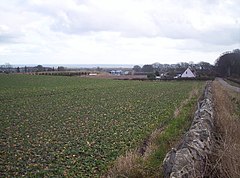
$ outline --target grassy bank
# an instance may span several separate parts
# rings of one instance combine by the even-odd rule
[[[240,143],[239,139],[240,135],[240,93],[237,93],[225,88],[218,82],[214,80],[213,89],[213,96],[215,100],[215,113],[216,124],[215,122],[216,128],[216,143],[215,147],[214,154],[211,159],[210,166],[209,177],[223,177],[240,178]]]

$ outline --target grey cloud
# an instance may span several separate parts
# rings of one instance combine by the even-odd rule
[[[0,43],[3,43],[1,44],[6,43],[20,43],[21,41],[20,39],[22,35],[20,34],[3,33],[0,32]]]
[[[186,39],[193,38],[197,35],[198,31],[194,29],[194,28],[191,23],[185,20],[183,16],[181,17],[175,17],[175,15],[173,14],[169,14],[169,17],[159,18],[155,16],[153,18],[155,23],[158,28],[158,34],[161,36],[173,39]]]
[[[15,41],[16,40],[14,36],[8,35],[0,35],[0,43],[14,43]]]
[[[159,23],[155,21],[151,24],[153,28],[145,28],[143,23],[143,28],[140,26],[134,26],[134,22],[131,24],[126,23],[120,17],[115,19],[113,18],[109,18],[105,19],[100,17],[90,16],[83,14],[79,16],[73,13],[68,13],[66,19],[59,17],[56,20],[51,26],[52,30],[70,34],[78,34],[83,35],[89,32],[98,32],[105,31],[116,32],[120,32],[123,37],[137,38],[138,37],[146,37],[151,38],[159,36],[174,39],[195,39],[204,42],[214,44],[224,45],[228,45],[235,44],[239,42],[239,36],[240,30],[236,27],[227,27],[221,26],[215,28],[217,29],[202,32],[194,28],[190,22],[171,22],[167,21]]]
[[[56,18],[55,23],[52,24],[51,29],[55,31],[60,31],[65,33],[84,34],[88,32],[98,32],[105,31],[116,32],[120,32],[123,34],[129,34],[133,33],[133,35],[137,35],[136,33],[141,33],[141,29],[139,27],[137,32],[137,27],[134,27],[134,25],[126,23],[122,17],[117,15],[111,18],[111,14],[99,14],[99,15],[96,13],[90,14],[71,12],[67,12],[69,13],[65,13],[65,14],[67,18],[57,17]]]
[[[101,7],[96,7],[88,1],[83,0],[79,1],[76,0],[76,8],[73,9],[69,8],[54,6],[48,6],[43,4],[39,5],[29,3],[27,10],[32,12],[41,14],[44,16],[49,16],[54,22],[49,26],[53,31],[66,33],[69,34],[76,34],[83,35],[89,32],[99,32],[104,31],[117,32],[121,32],[123,36],[134,37],[145,36],[149,37],[152,36],[156,36],[157,33],[146,30],[146,27],[150,25],[140,22],[145,19],[132,19],[126,15],[123,9],[124,13],[119,13],[112,10],[106,11],[100,8]],[[77,8],[80,6],[84,6],[90,11],[85,11]]]
[[[164,14],[165,12],[156,14],[146,13],[146,19],[141,19],[129,17],[123,14],[114,13],[102,11],[96,8],[95,11],[88,12],[74,11],[75,10],[68,11],[62,10],[61,12],[65,16],[61,16],[56,14],[54,16],[55,22],[51,25],[52,30],[61,32],[65,33],[84,34],[88,32],[95,31],[93,32],[104,31],[119,32],[125,37],[155,37],[160,36],[175,39],[181,39],[196,38],[199,32],[195,29],[193,27],[191,23],[185,20],[185,17],[179,12],[171,12],[168,14]],[[158,10],[161,11],[161,9]]]
[[[201,33],[198,38],[199,38],[200,41],[216,45],[232,45],[240,43],[240,31],[239,27],[235,26],[237,27],[219,27],[213,30],[208,31],[204,33]]]
[[[29,1],[26,9],[33,12],[42,14],[44,16],[49,16],[52,20],[52,24],[50,25],[50,29],[55,32],[60,32],[68,34],[73,34],[84,35],[90,32],[102,32],[100,31],[119,32],[124,37],[132,38],[143,37],[153,38],[159,36],[174,39],[193,39],[207,43],[216,44],[234,44],[238,41],[237,34],[237,29],[234,27],[229,27],[221,26],[216,27],[214,30],[207,30],[203,32],[195,29],[184,13],[185,9],[198,8],[202,10],[205,13],[209,14],[214,13],[221,3],[226,6],[226,11],[232,14],[233,18],[239,16],[240,9],[239,1],[229,1],[233,4],[223,4],[224,1],[220,0],[214,0],[210,1],[206,0],[195,0],[197,1],[188,0],[184,1],[174,0],[172,4],[175,7],[173,8],[167,3],[168,7],[161,7],[152,11],[142,12],[145,16],[142,18],[138,18],[127,14],[127,11],[121,10],[123,11],[116,12],[112,10],[107,11],[95,6],[91,3],[93,1],[81,0],[75,0],[76,8],[70,9],[72,8],[61,6],[56,3],[57,6],[41,4],[34,4]],[[79,6],[85,6],[87,10],[82,10]],[[159,3],[153,0],[148,3]],[[230,11],[232,6],[234,12]],[[4,38],[7,42],[7,37]]]

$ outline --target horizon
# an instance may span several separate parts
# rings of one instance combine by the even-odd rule
[[[194,61],[190,61],[188,62],[172,63],[170,64],[166,63],[162,63],[156,62],[149,64],[14,64],[8,63],[0,64],[0,66],[9,65],[11,65],[13,67],[35,67],[39,65],[42,65],[44,67],[57,67],[76,68],[99,68],[97,67],[104,68],[133,68],[134,66],[138,66],[143,67],[145,65],[152,65],[156,63],[158,63],[164,65],[174,65],[182,63],[188,63],[189,65],[192,64],[196,64],[200,63],[200,62],[196,63],[190,63]],[[216,64],[213,64],[209,63],[209,64],[214,65]],[[201,61],[201,62],[205,62],[206,61]]]
[[[10,64],[11,66],[18,67],[26,67],[24,66],[30,67],[34,67],[38,65],[42,65],[44,67],[61,67],[59,66],[68,67],[85,68],[89,68],[106,67],[128,67],[132,66],[133,67],[135,65],[143,66],[144,64],[143,65],[139,64]]]

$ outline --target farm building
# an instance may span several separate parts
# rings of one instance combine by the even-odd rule
[[[196,76],[193,71],[192,71],[190,67],[189,67],[182,73],[181,77],[184,78],[195,78]]]
[[[121,70],[113,70],[109,72],[113,75],[123,75],[125,73]]]

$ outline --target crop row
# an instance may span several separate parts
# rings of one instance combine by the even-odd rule
[[[174,111],[181,101],[187,98],[188,94],[193,87],[200,87],[202,83],[193,81],[183,82],[155,82],[123,81],[86,79],[75,77],[36,76],[22,75],[1,75],[0,80],[1,84],[0,89],[0,121],[1,141],[0,152],[1,156],[0,163],[0,176],[6,177],[33,176],[48,176],[91,177],[97,177],[104,173],[117,157],[130,149],[137,147],[152,131],[158,127],[161,122],[172,117]]]

